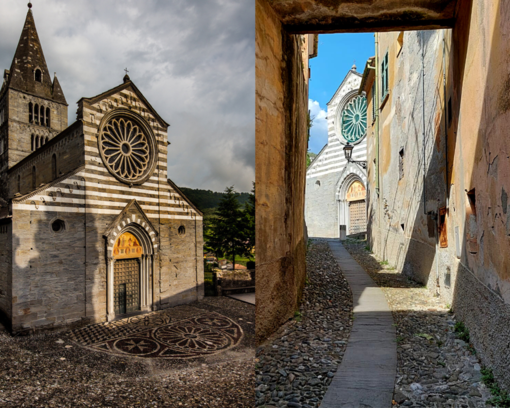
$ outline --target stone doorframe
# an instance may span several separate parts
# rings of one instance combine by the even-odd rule
[[[348,236],[350,229],[349,204],[346,198],[347,192],[353,182],[360,181],[366,189],[366,174],[364,170],[354,163],[348,163],[341,175],[336,185],[336,198],[338,205],[338,221],[337,228],[338,236],[340,236],[340,225],[346,225],[346,233]]]
[[[157,255],[159,246],[158,235],[159,235],[134,198],[116,218],[106,231],[104,235],[106,242],[106,295],[107,321],[111,321],[115,319],[114,299],[114,273],[115,259],[113,255],[113,249],[116,241],[123,233],[128,232],[134,235],[139,242],[143,250],[140,260],[140,307],[141,311],[148,311],[155,310],[154,293],[154,281],[155,259]]]
[[[147,311],[153,310],[153,285],[152,285],[154,265],[154,253],[152,243],[148,235],[141,226],[134,222],[119,230],[118,237],[127,232],[133,234],[139,241],[143,249],[143,253],[141,258],[139,258],[140,266],[140,311]],[[111,321],[115,318],[114,299],[114,272],[116,259],[113,256],[113,244],[108,247],[107,260],[107,320]]]

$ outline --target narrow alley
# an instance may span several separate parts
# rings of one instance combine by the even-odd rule
[[[490,406],[491,393],[482,381],[483,368],[469,342],[469,336],[451,309],[425,287],[409,279],[386,262],[379,262],[370,252],[366,242],[349,239],[343,242],[344,247],[381,289],[392,312],[395,330],[395,338],[390,340],[397,346],[397,367],[391,404],[395,406],[424,407],[483,407]],[[256,377],[256,406],[262,408],[283,407],[306,408],[320,406],[338,370],[341,371],[344,356],[352,345],[349,341],[353,324],[353,311],[352,292],[329,246],[341,244],[324,240],[312,240],[307,253],[307,281],[299,311],[257,350]],[[379,406],[375,405],[352,405],[345,401],[338,400],[336,406]]]

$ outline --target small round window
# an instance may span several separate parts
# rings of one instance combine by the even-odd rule
[[[184,235],[186,231],[185,232],[185,227],[181,225],[178,229],[178,234],[180,235]]]
[[[65,223],[63,220],[57,219],[51,225],[52,231],[57,233],[62,232],[65,230]]]

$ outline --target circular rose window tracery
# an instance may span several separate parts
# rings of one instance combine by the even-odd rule
[[[353,143],[360,141],[365,136],[367,128],[367,105],[366,98],[362,96],[359,96],[354,98],[344,107],[341,118],[341,123],[342,135],[346,141]]]
[[[102,129],[99,139],[99,148],[104,163],[108,170],[121,181],[131,184],[136,183],[140,183],[150,176],[154,166],[153,153],[154,150],[152,141],[146,130],[137,122],[126,117],[115,117],[108,120]]]

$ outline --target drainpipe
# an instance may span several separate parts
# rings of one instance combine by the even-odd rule
[[[380,192],[379,177],[379,123],[379,112],[380,108],[379,103],[379,71],[378,38],[378,33],[375,33],[375,90],[374,101],[377,105],[376,104],[375,115],[376,115],[375,122],[376,149],[376,191],[379,197]]]
[[[426,167],[425,160],[426,156],[425,135],[426,131],[425,130],[425,75],[424,52],[423,32],[421,29],[420,34],[421,51],[422,67],[422,117],[423,127],[422,131],[423,155],[423,206],[424,214],[427,214],[426,207]]]
[[[374,103],[376,104],[375,115],[376,115],[375,122],[376,151],[376,189],[378,204],[378,221],[379,237],[379,241],[382,246],[382,231],[381,218],[382,210],[380,192],[380,173],[379,169],[380,155],[379,125],[380,106],[379,93],[379,47],[378,34],[376,31],[375,36],[375,90]]]
[[[195,283],[196,289],[196,299],[198,302],[199,298],[199,294],[198,275],[198,257],[197,250],[198,252],[197,237],[197,215],[196,213],[194,217],[195,225],[194,231],[195,233],[195,265],[196,279]]]
[[[445,190],[446,194],[446,207],[448,207],[449,195],[449,179],[448,156],[448,134],[447,111],[447,102],[446,79],[446,65],[445,50],[446,46],[445,39],[445,31],[443,28],[443,77],[444,99],[444,123],[445,131],[444,129],[445,135],[445,174],[446,180],[445,184],[446,188]]]

